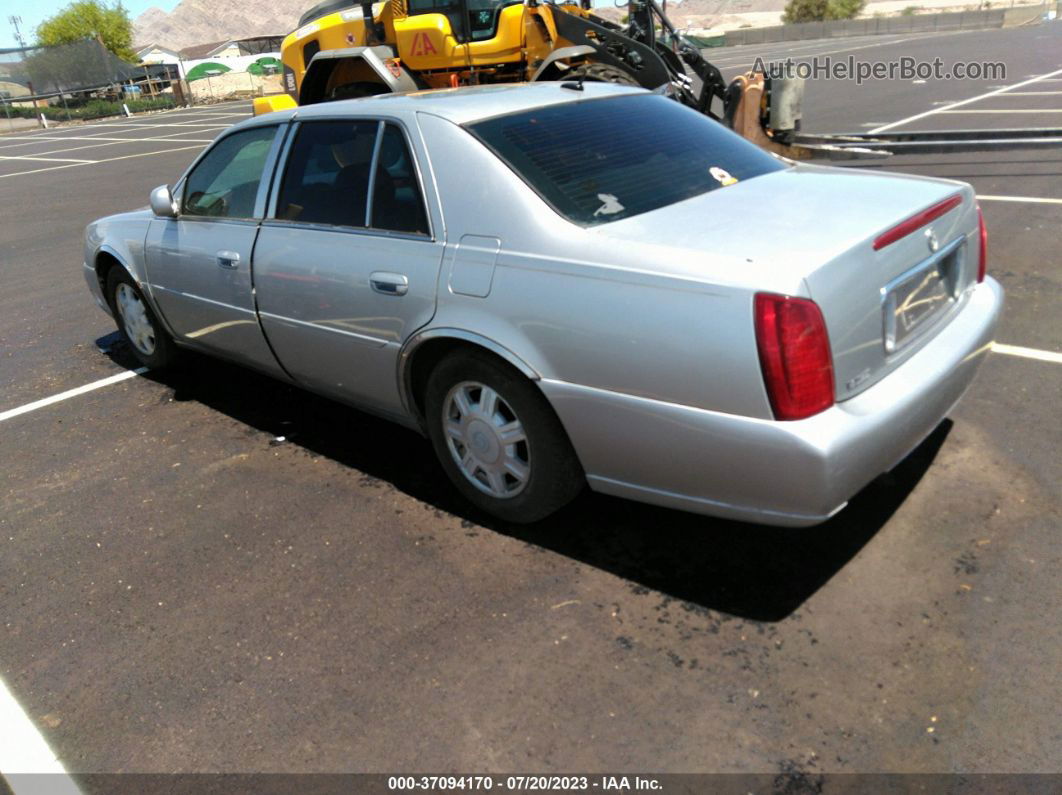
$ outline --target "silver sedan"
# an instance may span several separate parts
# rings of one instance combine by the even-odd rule
[[[145,366],[164,367],[186,347],[215,354],[427,433],[448,477],[473,504],[505,520],[524,522],[547,517],[584,488],[695,512],[780,525],[813,525],[835,514],[868,482],[897,464],[937,426],[967,388],[992,341],[1004,298],[1000,286],[986,274],[986,233],[970,186],[952,181],[793,164],[763,152],[709,119],[662,96],[613,84],[545,83],[448,90],[330,103],[258,117],[228,129],[174,184],[155,189],[147,209],[99,219],[86,231],[84,271],[89,287]]]

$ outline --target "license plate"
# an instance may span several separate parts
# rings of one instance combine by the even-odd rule
[[[961,267],[960,257],[964,249],[961,238],[883,288],[884,297],[883,312],[885,349],[887,353],[895,352],[934,323],[954,300]]]

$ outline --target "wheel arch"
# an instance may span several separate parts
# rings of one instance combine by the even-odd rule
[[[129,260],[113,247],[107,244],[103,244],[97,250],[94,258],[93,265],[107,311],[113,315],[110,299],[107,295],[106,284],[110,272],[114,267],[118,267],[125,271],[136,285],[144,299],[148,304],[165,331],[176,340],[177,336],[164,314],[160,310],[151,291]]]
[[[564,72],[560,67],[559,62],[569,59],[583,62],[589,56],[597,52],[595,47],[588,45],[576,45],[555,49],[547,56],[531,77],[531,82],[557,80],[563,78]]]
[[[119,267],[126,271],[135,282],[140,286],[140,280],[118,252],[105,243],[97,250],[94,262],[94,268],[101,290],[105,294],[106,283],[110,270],[114,267]]]
[[[408,411],[422,424],[424,417],[423,396],[428,377],[436,364],[453,351],[461,349],[484,351],[501,360],[518,371],[531,381],[536,382],[541,379],[540,373],[508,348],[480,334],[457,328],[436,328],[416,334],[404,346],[399,358],[399,385],[403,401]]]
[[[322,50],[313,56],[302,78],[299,90],[299,105],[307,105],[330,100],[328,94],[334,72],[344,69],[349,70],[353,83],[374,85],[380,88],[379,93],[398,93],[414,91],[421,87],[412,73],[396,59],[391,48],[383,45]]]

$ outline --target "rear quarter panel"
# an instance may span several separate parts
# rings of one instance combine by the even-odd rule
[[[771,416],[760,373],[751,313],[752,291],[740,284],[711,284],[692,272],[676,275],[660,273],[653,259],[677,254],[661,246],[618,241],[571,224],[554,213],[514,173],[461,128],[436,116],[419,115],[442,205],[448,249],[440,279],[438,310],[428,328],[458,328],[485,336],[510,351],[543,378],[718,411],[767,418]],[[450,280],[454,246],[465,234],[501,240],[489,294],[478,298],[453,292]]]

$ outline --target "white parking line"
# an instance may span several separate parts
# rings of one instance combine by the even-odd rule
[[[982,100],[986,98],[1039,82],[1050,79],[1057,75],[1062,75],[1061,69],[1014,84],[997,89],[963,100],[958,101],[948,105],[937,108],[871,129],[870,134],[879,133],[929,116],[938,114],[954,108]]]
[[[2,680],[0,680],[0,771],[6,779],[8,787],[16,794],[51,792],[74,794],[80,792],[42,736],[10,692]],[[26,774],[50,774],[45,782]]]
[[[169,140],[183,135],[196,134],[197,130],[188,130],[161,136],[139,137],[89,136],[70,136],[56,137],[43,140],[35,136],[20,136],[8,135],[3,137],[0,141],[16,140],[23,143],[0,146],[0,149],[7,149],[26,145],[30,143],[44,143],[49,144],[67,141],[129,142],[133,142],[157,140]]]
[[[214,139],[178,138],[171,136],[159,136],[157,137],[113,139],[102,139],[102,143],[94,143],[39,152],[40,156],[49,156],[56,154],[92,148],[99,148],[118,145],[125,143],[156,142],[189,143],[212,143]],[[17,159],[14,155],[9,159]],[[0,155],[0,160],[5,156]]]
[[[820,41],[799,45],[788,45],[784,43],[774,42],[764,45],[741,45],[746,53],[721,53],[718,59],[706,55],[710,62],[718,67],[730,67],[745,63],[751,64],[760,56],[766,62],[787,58],[793,55],[794,61],[829,54],[835,54],[899,44],[914,40],[955,35],[961,31],[908,36],[900,38],[893,38],[883,41],[877,36],[871,36],[825,42]],[[836,48],[841,43],[851,43],[858,46]]]
[[[141,367],[134,370],[125,371],[70,390],[17,407],[0,413],[0,422],[118,383],[148,372],[148,368]],[[997,353],[1055,363],[1062,363],[1062,353],[997,343],[993,343],[992,350]],[[3,699],[2,682],[0,680],[0,771],[6,771],[2,754],[4,749]]]
[[[1024,113],[1033,114],[1056,113],[1062,113],[1062,109],[1002,109],[977,109],[955,110],[943,110],[939,112],[942,114],[1007,114]]]
[[[232,124],[218,123],[207,123],[199,122],[195,123],[183,122],[178,123],[131,123],[120,125],[112,125],[116,127],[120,126],[129,128],[142,129],[165,128],[195,128],[199,127],[223,129],[233,126]]]
[[[1062,364],[1062,353],[1009,345],[997,343],[993,343],[992,350],[997,353],[1053,363]]]
[[[92,391],[129,379],[147,372],[148,368],[142,367],[135,370],[125,371],[109,377],[18,407],[0,413],[0,422],[16,417]],[[5,769],[0,765],[0,770]]]
[[[93,163],[98,161],[92,160],[78,159],[45,157],[37,156],[0,156],[0,160],[4,161],[11,160],[26,160],[52,162],[64,162],[82,164]]]
[[[129,379],[147,372],[148,368],[143,367],[129,371],[125,371],[91,383],[0,413],[0,421],[4,421],[23,414],[40,409],[71,398]]]
[[[126,155],[103,159],[89,162],[71,163],[43,168],[11,173],[12,174],[0,174],[0,179],[32,174],[61,169],[111,162],[133,158],[140,157],[164,154],[183,151],[191,149],[202,149],[201,145],[197,144],[192,146],[170,148],[170,149]]]
[[[1058,204],[1062,206],[1062,199],[1056,198],[1029,197],[1021,196],[989,195],[977,194],[977,200],[1028,203]]]

